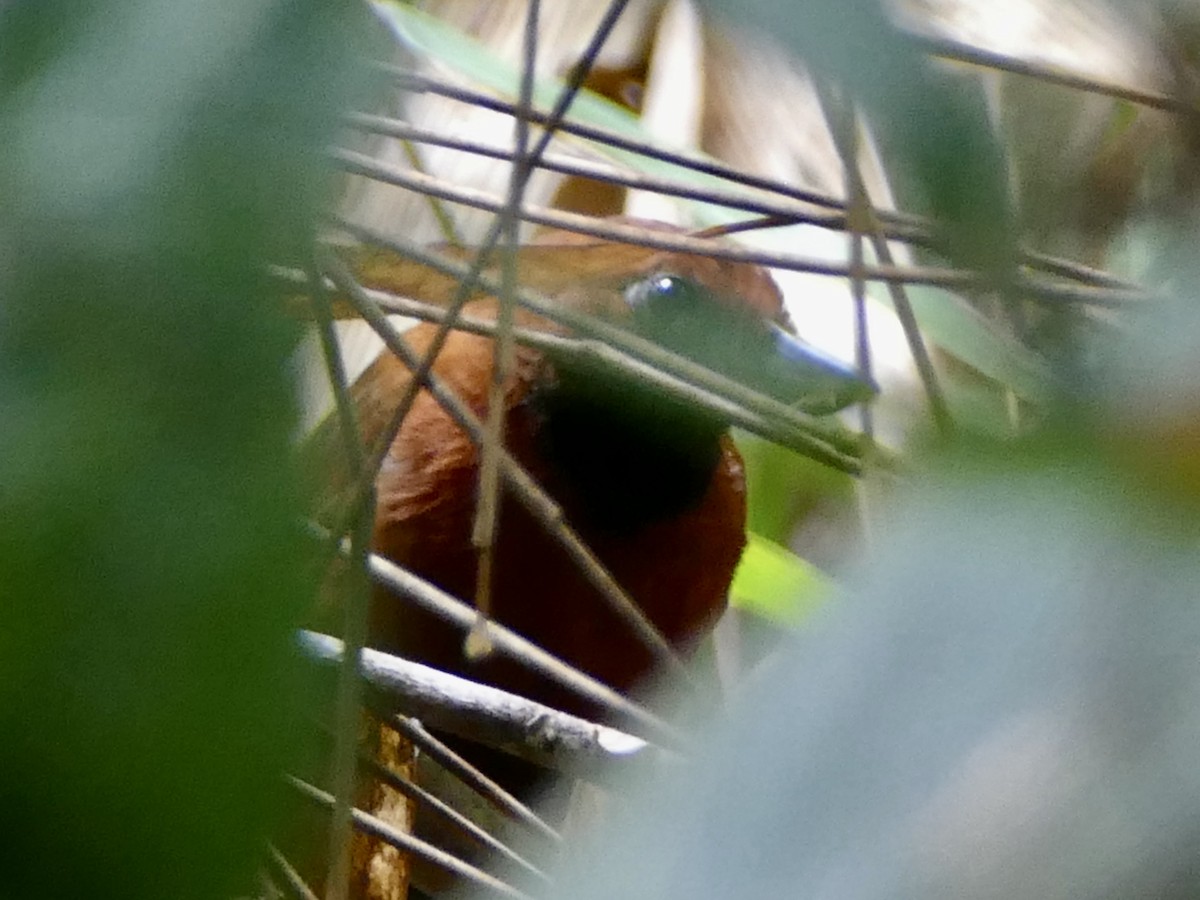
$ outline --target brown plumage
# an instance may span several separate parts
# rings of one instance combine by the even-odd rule
[[[745,539],[746,500],[743,467],[724,422],[625,382],[573,371],[521,346],[505,394],[505,446],[561,506],[566,519],[672,644],[688,648],[720,616]],[[759,365],[747,355],[768,353],[785,318],[778,289],[760,267],[555,233],[521,250],[521,281],[563,304],[676,346],[670,348],[740,378]],[[475,587],[476,557],[470,538],[478,486],[480,452],[427,391],[419,393],[378,474],[374,549],[461,598],[470,599]],[[563,551],[511,496],[501,502],[492,596],[492,616],[556,655],[618,689],[628,691],[650,672],[652,657]],[[590,714],[598,712],[497,655],[472,665],[462,657],[463,635],[403,600],[378,592],[372,607],[371,644],[570,710]],[[485,418],[495,345],[490,338],[452,331],[432,370]],[[387,422],[410,377],[402,363],[385,351],[352,389],[365,440],[372,443]],[[360,260],[359,275],[368,286],[405,292],[386,256],[370,255]],[[418,355],[425,353],[437,326],[421,323],[403,336]],[[497,301],[487,296],[468,304],[466,314],[494,319]],[[551,323],[520,310],[518,325],[555,331]]]
[[[685,653],[720,616],[745,541],[746,489],[743,464],[723,421],[623,376],[604,376],[520,345],[504,393],[504,446],[559,505],[568,523],[670,643]],[[781,298],[769,274],[755,266],[553,233],[520,250],[520,281],[564,307],[600,318],[782,399],[835,408],[871,393],[870,386],[787,336]],[[481,452],[428,391],[421,390],[392,443],[377,477],[373,549],[464,600],[474,595],[478,562],[471,535],[478,494]],[[652,671],[653,656],[559,545],[513,496],[502,495],[491,585],[491,616],[560,658],[619,690],[629,692]],[[465,660],[463,634],[382,588],[372,598],[369,644],[592,718],[604,712],[496,653],[474,664]],[[496,346],[490,338],[452,330],[432,368],[481,420],[486,419]],[[408,369],[386,350],[353,386],[352,393],[365,445],[375,446],[411,380]],[[364,285],[432,302],[445,301],[457,287],[454,281],[386,253],[361,251],[353,263]],[[391,896],[407,871],[396,866],[395,853],[372,837],[356,844],[360,896]],[[463,751],[513,791],[528,792],[541,775],[518,761],[471,746]],[[364,782],[361,803],[407,828],[413,813],[392,787]],[[477,849],[418,816],[416,832],[471,859]],[[416,357],[424,356],[438,329],[421,323],[403,335]],[[498,311],[495,298],[482,295],[467,305],[465,315],[491,321]],[[529,312],[517,310],[518,326],[561,334],[563,329]],[[373,731],[384,757],[398,764],[396,736],[385,727]],[[417,863],[416,882],[438,889],[446,887],[445,876]],[[332,493],[346,486],[344,468],[333,462]]]

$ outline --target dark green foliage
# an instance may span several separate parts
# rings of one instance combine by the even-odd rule
[[[298,333],[264,298],[263,263],[301,252],[325,188],[317,154],[348,87],[346,5],[327,0],[221,5],[135,0],[93,6],[41,1],[7,5],[0,15],[0,194],[5,198],[0,230],[0,720],[0,827],[5,846],[0,897],[212,897],[248,889],[293,733],[287,709],[294,688],[292,629],[312,595],[298,522],[302,499],[288,459],[294,404],[286,363]]]

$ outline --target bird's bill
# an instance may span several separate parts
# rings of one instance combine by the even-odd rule
[[[868,401],[878,394],[879,388],[874,381],[863,376],[857,369],[834,358],[776,324],[770,323],[773,346],[773,358],[767,361],[767,391],[784,402],[793,402],[807,411],[820,414],[831,413],[854,404]]]

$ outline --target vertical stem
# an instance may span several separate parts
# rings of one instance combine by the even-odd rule
[[[478,554],[475,602],[479,617],[466,638],[463,650],[470,659],[491,653],[491,642],[487,635],[487,620],[491,613],[491,591],[495,554],[496,533],[501,497],[500,458],[503,449],[506,389],[514,365],[515,347],[513,324],[518,279],[519,219],[522,196],[533,166],[528,155],[529,125],[535,71],[540,0],[530,0],[525,22],[522,75],[514,125],[514,155],[506,205],[502,218],[507,250],[503,257],[502,281],[493,356],[492,376],[481,461],[478,502],[471,540]]]
[[[359,516],[351,535],[351,556],[355,583],[346,593],[343,629],[344,652],[339,670],[335,704],[335,745],[331,767],[331,781],[334,803],[329,835],[329,864],[326,881],[326,900],[345,900],[350,881],[353,793],[355,786],[361,684],[357,668],[361,650],[366,640],[369,595],[366,569],[370,548],[372,517],[365,512]],[[334,329],[332,305],[319,270],[314,267],[311,273],[312,295],[321,343],[337,409],[339,428],[347,458],[356,478],[361,477],[365,464],[353,403],[349,395],[344,367]],[[373,493],[372,501],[365,509],[374,510]]]

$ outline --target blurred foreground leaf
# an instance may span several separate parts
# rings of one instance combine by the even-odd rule
[[[270,259],[297,255],[309,237],[323,182],[317,151],[344,95],[345,9],[333,0],[293,0],[221,7],[161,0],[125,0],[94,8],[39,0],[0,8],[0,192],[6,200],[0,227],[0,728],[0,828],[5,844],[0,897],[218,897],[249,888],[286,752],[293,652],[291,632],[310,593],[297,524],[301,501],[287,457],[294,402],[283,363],[298,335],[261,297],[261,266]]]
[[[590,857],[604,860],[603,872],[567,878],[570,898],[688,898],[811,896],[881,900],[981,900],[1004,897],[1092,900],[1194,897],[1200,841],[1200,607],[1195,592],[1200,579],[1200,480],[1196,476],[1200,373],[1193,347],[1200,330],[1200,307],[1187,295],[1181,301],[1143,309],[1087,395],[1064,399],[1046,431],[1021,442],[963,441],[928,460],[898,493],[890,521],[877,524],[871,557],[777,659],[757,671],[727,721],[714,724],[694,765],[632,793],[638,800]],[[1168,253],[1177,284],[1196,284],[1195,231],[1185,231]]]
[[[1073,456],[1078,446],[1034,449],[1015,464],[998,455],[943,459],[944,474],[918,484],[853,590],[815,616],[784,657],[761,669],[730,718],[700,741],[700,760],[690,770],[631,793],[640,799],[589,858],[605,860],[602,870],[568,876],[569,898],[688,898],[819,896],[872,900],[1022,897],[1087,900],[1115,897],[1191,897],[1200,842],[1200,771],[1194,755],[1200,736],[1200,618],[1195,521],[1163,518],[1136,496],[1123,476]]]
[[[707,5],[721,12],[730,23],[768,35],[791,50],[819,77],[838,83],[864,111],[884,142],[917,183],[936,222],[944,249],[957,264],[1004,278],[1010,274],[1016,258],[1016,238],[1002,151],[991,129],[982,92],[931,67],[922,51],[889,21],[884,5],[875,0],[813,0],[803,3],[709,1]]]

